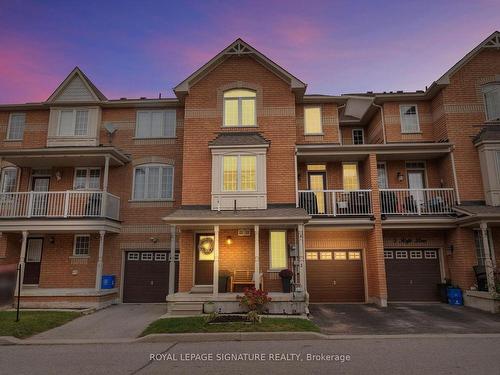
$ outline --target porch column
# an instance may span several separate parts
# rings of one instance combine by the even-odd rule
[[[214,229],[214,248],[213,252],[214,252],[213,274],[213,294],[214,296],[218,295],[218,285],[219,263],[219,226],[215,224]]]
[[[107,214],[107,193],[108,189],[109,173],[109,165],[110,157],[109,155],[105,155],[104,175],[103,178],[103,192],[102,199],[101,216],[106,218]]]
[[[173,295],[175,292],[175,265],[176,243],[176,227],[175,225],[171,225],[171,230],[170,251],[169,274],[169,286],[168,295]]]
[[[299,282],[303,293],[307,293],[306,282],[306,270],[305,255],[305,251],[304,224],[298,224],[298,243],[299,249],[298,247],[299,259]]]
[[[20,270],[19,269],[20,275],[20,286],[18,283],[16,279],[16,285],[15,294],[16,296],[20,294],[20,288],[22,291],[22,287],[24,280],[25,262],[27,247],[27,241],[29,232],[27,231],[23,231],[22,234],[22,240],[20,256],[19,262]]]
[[[101,288],[101,284],[103,265],[103,257],[104,243],[105,231],[100,231],[99,234],[100,235],[99,248],[98,259],[97,264],[96,275],[95,288],[98,292]]]
[[[259,225],[255,225],[254,228],[254,232],[255,242],[254,249],[255,253],[254,260],[255,264],[254,265],[254,273],[255,289],[260,289],[260,262],[259,235]]]
[[[488,291],[491,295],[496,293],[496,289],[494,275],[494,269],[491,256],[489,245],[489,240],[487,228],[487,223],[481,221],[480,226],[482,236],[483,246],[485,258],[485,268],[487,279]]]

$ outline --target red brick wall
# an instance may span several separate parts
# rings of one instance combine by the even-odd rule
[[[297,133],[297,144],[318,143],[340,143],[339,127],[338,122],[338,108],[336,103],[325,103],[317,105],[321,108],[323,135],[304,135],[304,106],[317,106],[308,104],[307,105],[299,104],[296,107],[296,121],[297,125],[296,129]]]

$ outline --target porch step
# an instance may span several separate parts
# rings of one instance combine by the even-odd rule
[[[209,285],[200,285],[198,286],[193,286],[190,292],[190,293],[195,294],[211,294],[213,291],[213,286]]]
[[[203,313],[203,302],[168,302],[168,313],[173,316],[182,315],[199,315]]]

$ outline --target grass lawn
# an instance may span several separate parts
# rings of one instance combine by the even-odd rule
[[[261,323],[247,323],[239,322],[212,324],[208,324],[203,317],[181,317],[177,318],[170,318],[160,319],[150,324],[140,336],[158,333],[187,333],[210,332],[279,332],[304,331],[319,332],[319,327],[312,322],[306,319],[296,318],[269,318],[263,317]]]
[[[62,325],[80,316],[81,314],[77,312],[55,311],[20,311],[20,321],[16,323],[16,311],[0,311],[0,336],[13,336],[19,338],[25,338]]]

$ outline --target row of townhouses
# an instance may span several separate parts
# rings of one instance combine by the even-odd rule
[[[494,122],[500,119],[500,33],[496,31],[423,91],[409,92],[354,93],[337,96],[306,94],[306,84],[239,38],[174,88],[175,98],[108,99],[80,69],[76,67],[45,102],[0,105],[0,266],[5,268],[21,266],[21,303],[28,307],[96,307],[119,302],[166,302],[171,313],[200,313],[204,302],[213,301],[220,312],[233,312],[239,309],[237,297],[245,286],[253,285],[271,294],[270,312],[306,313],[308,303],[349,302],[385,304],[396,301],[439,301],[438,284],[447,280],[463,289],[469,302],[488,304],[495,288],[494,271],[500,260],[500,125]],[[290,290],[279,274],[284,268],[293,271]]]

